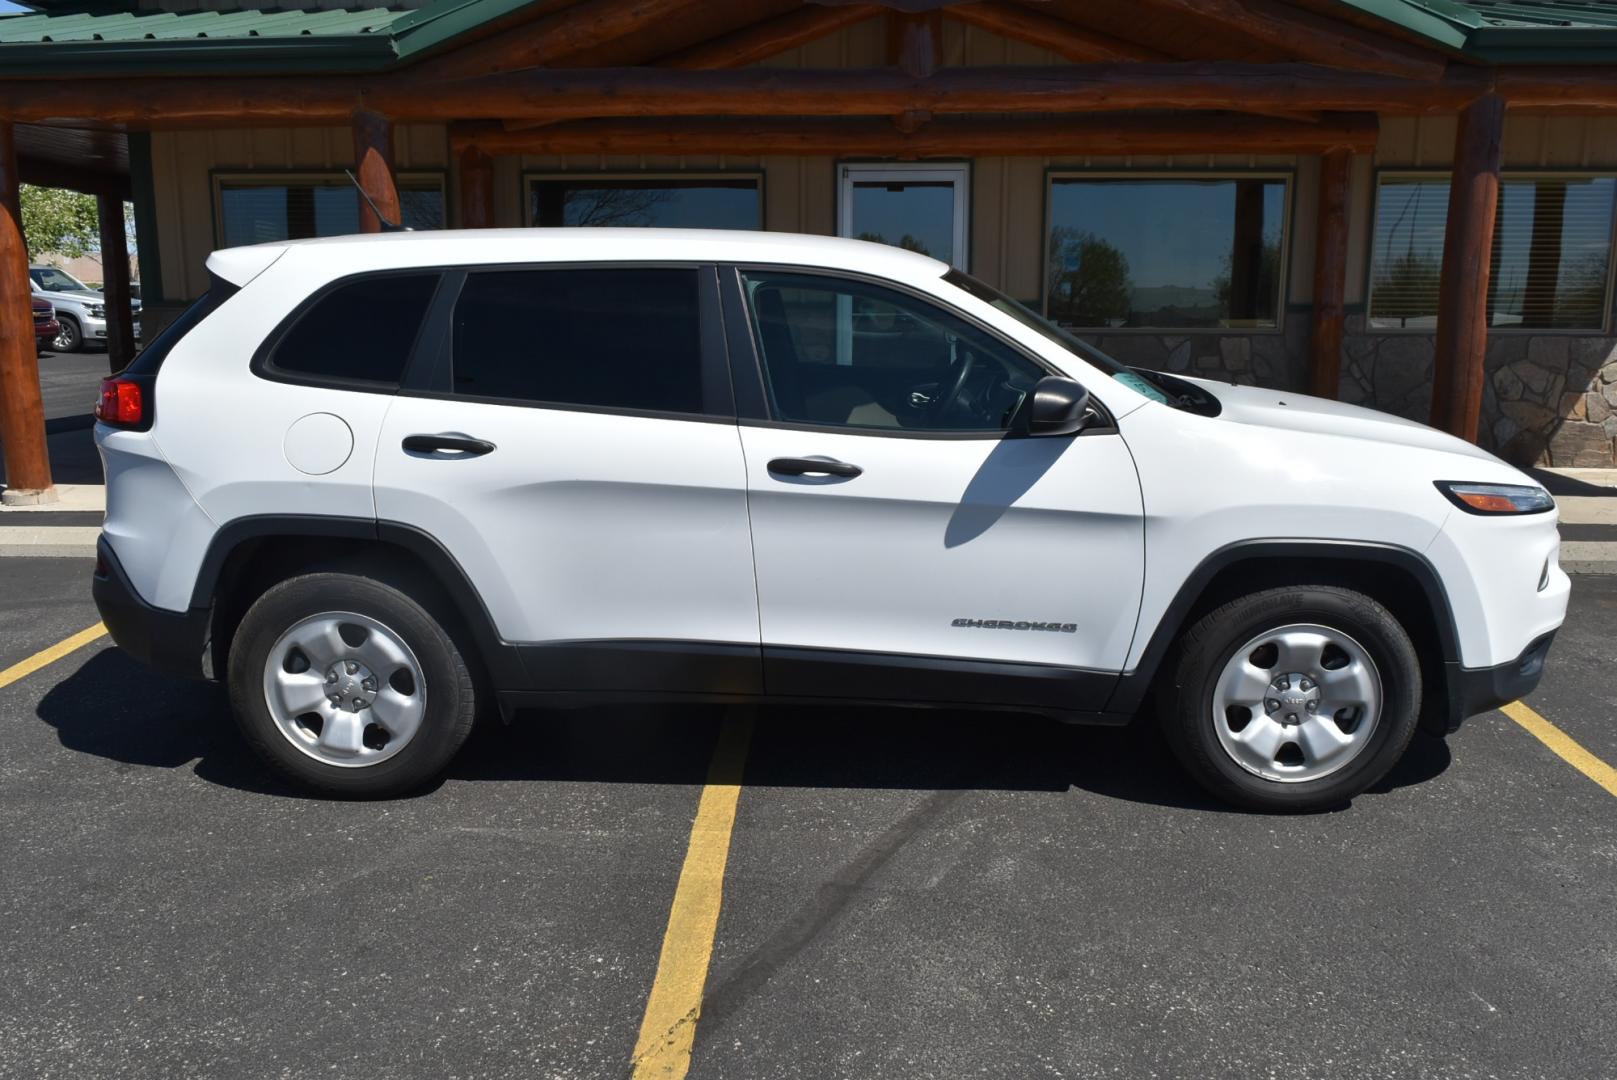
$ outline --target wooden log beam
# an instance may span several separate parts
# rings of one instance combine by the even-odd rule
[[[806,7],[748,26],[724,36],[689,48],[656,61],[656,66],[685,70],[712,70],[744,67],[803,45],[880,14],[883,9],[873,4],[851,4],[834,7]]]
[[[1284,55],[1330,67],[1369,72],[1399,78],[1429,81],[1442,78],[1448,63],[1442,56],[1391,37],[1366,31],[1342,20],[1326,17],[1277,0],[1137,0],[1144,11],[1212,23],[1284,51]]]
[[[906,134],[881,119],[788,119],[768,121],[706,118],[672,122],[641,119],[582,121],[528,130],[458,128],[451,137],[458,148],[475,147],[489,154],[687,154],[876,155],[912,158],[988,155],[1113,155],[1183,153],[1320,153],[1339,148],[1371,152],[1377,139],[1377,118],[1367,114],[1333,114],[1314,124],[1248,116],[1192,117],[1143,116],[1122,114],[1058,118],[940,119]]]
[[[1461,111],[1454,152],[1438,300],[1431,424],[1467,440],[1476,441],[1485,381],[1484,363],[1488,328],[1487,308],[1495,218],[1499,191],[1504,102],[1489,94]]]
[[[1330,398],[1339,397],[1340,368],[1345,315],[1345,289],[1348,252],[1349,214],[1348,196],[1353,150],[1344,147],[1327,151],[1320,158],[1312,316],[1310,332],[1311,390],[1315,396]]]
[[[1495,92],[1513,109],[1536,109],[1602,112],[1617,109],[1617,79],[1613,78],[1609,67],[1533,67],[1501,68],[1496,75]]]
[[[1169,59],[1165,54],[1141,45],[1112,37],[1004,0],[986,0],[952,6],[945,10],[947,17],[978,27],[1007,38],[1048,49],[1068,60],[1080,63],[1122,61],[1159,61]]]
[[[744,67],[821,38],[845,27],[881,14],[884,8],[873,4],[850,4],[845,6],[807,7],[756,23],[721,37],[659,59],[652,66],[677,70],[720,70]],[[508,126],[514,131],[548,125],[558,121],[512,121]]]
[[[356,164],[355,174],[361,188],[389,225],[402,224],[402,207],[397,189],[394,162],[392,121],[370,110],[360,109],[353,114],[352,125]],[[366,233],[380,232],[383,224],[364,199],[356,192],[359,205],[360,231]]]
[[[50,471],[31,307],[31,290],[19,198],[19,177],[14,124],[0,120],[0,439],[6,470],[6,489],[2,500],[7,503],[53,502],[56,498]]]
[[[459,155],[459,168],[460,228],[488,228],[494,225],[493,163],[488,153],[473,144],[461,148]]]
[[[109,371],[114,374],[122,370],[135,358],[131,293],[131,279],[124,214],[124,200],[121,196],[103,193],[97,196],[99,239],[101,250],[107,331],[107,344]]]
[[[590,0],[536,20],[502,34],[490,48],[474,45],[425,62],[412,69],[417,78],[467,78],[544,66],[573,53],[585,51],[637,31],[692,5],[693,0]]]
[[[1297,64],[1190,63],[945,68],[924,79],[887,69],[806,70],[755,68],[727,71],[681,71],[643,68],[542,70],[440,83],[389,77],[211,80],[203,94],[194,79],[170,77],[40,82],[0,81],[0,117],[28,123],[73,120],[160,128],[253,124],[305,126],[348,122],[355,108],[366,108],[402,121],[448,121],[464,119],[554,120],[640,116],[892,116],[911,109],[940,113],[1049,113],[1139,110],[1254,111],[1269,109],[1415,114],[1456,111],[1491,89],[1491,73],[1458,67],[1442,80],[1418,83]]]

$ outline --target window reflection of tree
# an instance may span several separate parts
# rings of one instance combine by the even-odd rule
[[[896,244],[877,232],[866,231],[859,234],[856,239],[897,247],[931,257],[932,253],[925,243],[908,233],[903,234]]]
[[[1104,327],[1122,325],[1128,321],[1133,288],[1127,257],[1115,246],[1087,231],[1065,226],[1051,228],[1047,269],[1048,315],[1058,322],[1078,326]]]
[[[568,227],[645,227],[656,222],[656,209],[673,201],[675,192],[667,188],[626,187],[572,189],[567,192],[563,220]]]

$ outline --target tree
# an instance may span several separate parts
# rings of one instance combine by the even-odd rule
[[[66,190],[22,184],[19,193],[24,233],[30,258],[35,259],[47,253],[60,254],[69,258],[77,258],[97,249],[99,242],[97,201],[94,196]]]
[[[1090,327],[1122,325],[1129,315],[1133,289],[1127,257],[1115,246],[1089,232],[1059,226],[1051,230],[1048,269],[1049,315],[1060,323]]]

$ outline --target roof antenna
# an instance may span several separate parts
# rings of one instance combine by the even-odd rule
[[[414,231],[409,227],[405,226],[400,222],[391,222],[384,216],[351,170],[345,169],[344,172],[353,184],[361,197],[379,222],[381,232],[387,233]]]

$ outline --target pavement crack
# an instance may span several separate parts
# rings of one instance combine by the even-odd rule
[[[934,792],[903,816],[838,870],[830,880],[820,885],[813,896],[732,971],[705,994],[700,1010],[705,1034],[710,1033],[838,918],[870,879],[906,845],[950,809],[966,793],[964,785]]]

